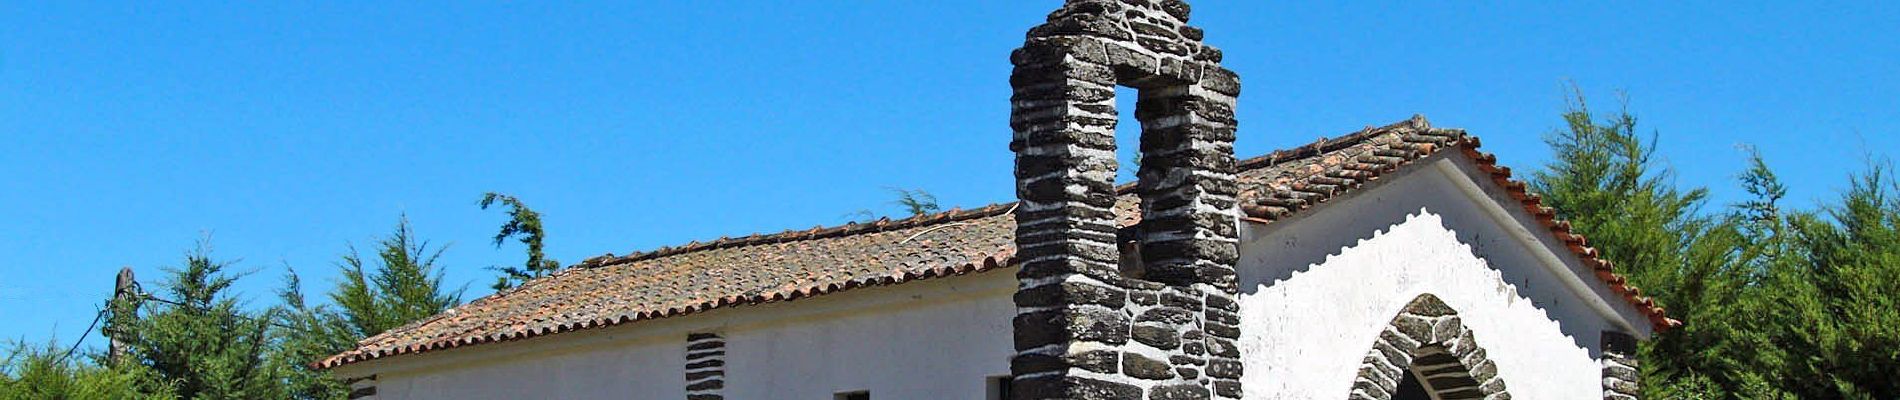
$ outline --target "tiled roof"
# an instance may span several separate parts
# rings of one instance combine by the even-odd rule
[[[1542,226],[1593,271],[1594,275],[1644,313],[1656,330],[1664,330],[1681,325],[1680,321],[1668,318],[1665,310],[1614,271],[1612,263],[1600,256],[1583,235],[1574,232],[1569,222],[1557,219],[1556,210],[1542,204],[1540,196],[1529,192],[1526,183],[1514,180],[1510,167],[1498,165],[1494,155],[1480,151],[1481,140],[1458,129],[1432,128],[1422,117],[1416,116],[1410,120],[1341,137],[1321,140],[1312,144],[1241,162],[1243,194],[1241,207],[1246,220],[1259,223],[1270,223],[1312,208],[1412,162],[1448,149],[1454,149],[1469,158]]]
[[[362,340],[356,348],[315,363],[321,369],[372,359],[439,349],[513,340],[694,313],[717,308],[791,300],[859,288],[986,271],[1013,264],[1013,202],[903,219],[717,240],[619,257],[601,256],[508,291],[484,297],[433,317]],[[1477,151],[1479,141],[1460,130],[1432,128],[1421,117],[1240,161],[1243,218],[1253,223],[1271,223],[1311,209],[1409,163],[1447,149],[1456,149],[1473,159],[1559,239],[1596,271],[1596,275],[1646,313],[1659,330],[1680,324],[1610,269],[1587,242],[1519,183],[1510,179],[1509,168],[1495,165],[1495,157]],[[1117,209],[1125,226],[1138,219],[1135,201],[1126,188]]]

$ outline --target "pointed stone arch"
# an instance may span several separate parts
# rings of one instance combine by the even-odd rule
[[[1438,400],[1464,399],[1507,400],[1511,398],[1502,379],[1497,376],[1496,367],[1479,344],[1473,332],[1464,326],[1456,311],[1432,294],[1422,294],[1405,306],[1380,334],[1365,357],[1349,398],[1356,400],[1392,400],[1399,386],[1408,374],[1416,373],[1424,387]]]

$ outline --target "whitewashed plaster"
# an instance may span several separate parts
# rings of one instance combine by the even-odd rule
[[[505,363],[481,363],[463,366],[444,366],[424,371],[412,371],[382,374],[377,381],[377,399],[573,399],[684,398],[684,337],[671,340],[650,340],[573,352],[553,352],[543,356],[514,358]],[[644,395],[630,397],[629,392]]]
[[[718,332],[726,337],[726,399],[831,399],[835,393],[868,389],[876,399],[985,399],[989,377],[1007,376],[1013,348],[1010,322],[1015,312],[1011,297],[1016,283],[1012,268],[967,276],[925,280],[896,286],[867,288],[796,301],[737,308],[527,340],[432,352],[344,366],[337,371],[339,376],[377,375],[378,399],[500,399],[509,398],[610,399],[685,399],[685,349],[687,332]]]
[[[1495,364],[1514,399],[1601,399],[1600,367],[1596,360],[1601,331],[1627,325],[1628,306],[1603,309],[1591,285],[1576,286],[1566,264],[1551,265],[1542,243],[1518,234],[1483,203],[1473,200],[1466,176],[1468,165],[1442,157],[1409,169],[1402,175],[1295,220],[1247,228],[1239,271],[1242,284],[1242,349],[1246,357],[1244,385],[1248,399],[1345,399],[1374,340],[1402,307],[1423,293],[1435,294],[1456,310]]]
[[[1647,335],[1639,315],[1599,283],[1578,283],[1575,260],[1552,257],[1542,242],[1522,229],[1527,214],[1504,212],[1481,200],[1505,196],[1465,178],[1472,170],[1461,158],[1427,158],[1325,207],[1291,220],[1244,227],[1240,266],[1245,390],[1248,399],[1344,399],[1375,336],[1403,305],[1422,293],[1433,293],[1460,312],[1466,326],[1474,331],[1517,400],[1600,398],[1596,355],[1601,330],[1622,330]],[[726,399],[828,399],[835,393],[868,389],[876,399],[984,399],[987,378],[1008,374],[1012,343],[1014,269],[857,290],[796,301],[741,307],[540,338],[374,360],[338,368],[338,376],[378,375],[378,399],[549,398],[576,399],[684,399],[684,349],[688,332],[716,332],[727,338]]]
[[[791,324],[764,329],[742,329],[728,332],[727,396],[731,399],[828,399],[837,392],[868,390],[875,399],[984,399],[987,377],[1008,375],[1009,359],[1014,353],[1010,322],[1015,306],[1007,294],[951,304],[935,304],[889,309],[885,312],[839,315],[820,324]],[[1006,278],[1011,287],[1014,283],[1013,271],[988,273],[985,279]]]

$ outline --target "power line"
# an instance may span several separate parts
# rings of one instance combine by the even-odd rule
[[[102,308],[96,313],[95,318],[75,341],[71,347],[56,360],[62,362],[76,352],[76,351],[97,327],[109,310]],[[137,292],[137,299],[142,300],[150,300],[203,312],[212,311],[208,308],[200,307],[159,297],[143,291],[141,287]],[[261,319],[269,326],[297,331],[306,333],[310,333],[310,331],[300,327],[291,326],[264,318],[250,318],[255,320]]]
[[[103,318],[106,313],[107,309],[100,309],[96,314],[95,318],[85,331],[76,339],[74,344],[62,355],[59,357],[58,362],[62,362],[73,354],[79,346],[83,343],[85,339]]]
[[[207,312],[212,311],[211,309],[183,303],[158,297],[149,293],[144,292],[141,290],[139,294],[140,299],[145,300],[152,300],[179,307],[183,307],[202,312]],[[292,330],[304,333],[313,333],[303,328],[286,325],[268,318],[251,318],[263,320],[267,325],[279,328]]]

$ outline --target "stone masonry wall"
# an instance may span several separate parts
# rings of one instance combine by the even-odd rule
[[[685,357],[686,400],[724,400],[725,358],[725,338],[713,333],[690,333],[687,338]]]
[[[1605,400],[1635,400],[1642,398],[1638,382],[1639,365],[1636,359],[1636,339],[1629,334],[1606,330],[1602,335],[1602,377]]]
[[[1014,325],[1017,354],[1012,361],[1013,395],[1018,399],[1238,399],[1241,395],[1237,290],[1234,267],[1237,257],[1233,140],[1236,124],[1232,111],[1240,89],[1237,75],[1219,65],[1222,53],[1201,43],[1202,31],[1186,24],[1191,10],[1183,1],[1117,0],[1071,0],[1030,31],[1023,47],[1012,54],[1012,149],[1016,154],[1019,287]],[[1116,224],[1115,86],[1139,89],[1136,116],[1142,126],[1141,164],[1135,189],[1143,218],[1134,228],[1143,276],[1122,276]]]

